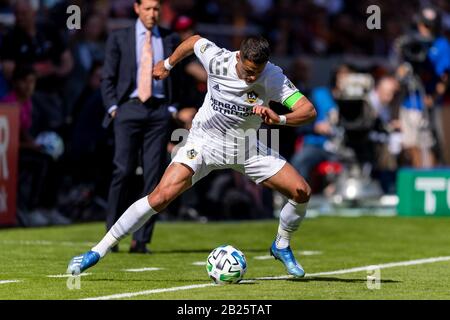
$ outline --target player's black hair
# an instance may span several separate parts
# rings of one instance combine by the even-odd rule
[[[256,64],[262,64],[268,61],[270,56],[270,49],[269,44],[267,40],[261,36],[252,36],[243,40],[241,44],[240,49],[241,58],[247,60],[251,61]]]
[[[135,0],[135,4],[136,3],[139,5],[141,5],[142,1],[140,0]],[[160,0],[160,4],[162,4],[164,1],[165,0]]]
[[[435,37],[440,34],[442,30],[442,16],[440,11],[438,8],[431,6],[426,6],[421,9],[419,13],[414,16],[413,19],[417,25],[418,24],[421,23],[432,32]]]

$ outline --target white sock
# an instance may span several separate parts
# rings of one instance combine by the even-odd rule
[[[281,227],[279,224],[278,231],[276,238],[276,246],[278,249],[282,249],[286,248],[290,245],[291,233],[284,231],[286,230],[281,229]]]
[[[122,239],[131,233],[135,232],[147,222],[150,218],[152,216],[157,213],[150,205],[148,202],[148,197],[146,196],[135,202],[126,210],[115,224],[111,228],[104,237],[92,250],[98,252],[102,258],[108,251],[111,248],[115,245]]]
[[[289,200],[286,204],[281,211],[280,216],[280,221],[277,234],[276,241],[276,248],[281,249],[287,248],[290,244],[290,240],[292,235],[299,227],[306,214],[308,202],[302,203],[299,204],[292,200]]]
[[[94,247],[91,250],[99,253],[101,258],[103,258],[109,250],[119,242],[114,236],[113,237],[110,231],[109,231],[99,243]]]

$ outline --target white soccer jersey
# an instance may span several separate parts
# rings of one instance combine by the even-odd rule
[[[298,91],[292,83],[283,73],[282,69],[269,62],[257,80],[249,84],[238,77],[236,69],[237,60],[236,53],[219,47],[209,40],[202,38],[195,43],[194,52],[208,73],[208,90],[203,104],[194,118],[192,126],[193,130],[200,130],[209,134],[221,134],[220,140],[225,135],[237,129],[258,129],[263,121],[260,116],[252,114],[252,110],[255,105],[261,105],[268,106],[270,101],[282,102]]]
[[[257,183],[261,183],[275,174],[287,163],[276,151],[266,147],[256,139],[256,133],[263,121],[260,116],[252,114],[252,110],[255,105],[261,105],[268,106],[270,101],[283,102],[298,91],[283,73],[281,69],[269,62],[261,74],[255,82],[249,84],[239,78],[236,69],[237,60],[236,53],[218,47],[208,40],[203,38],[197,41],[194,47],[195,53],[205,68],[208,74],[208,90],[203,104],[194,118],[186,144],[179,149],[172,161],[185,164],[194,170],[192,181],[193,185],[212,170],[230,168],[245,174]],[[247,134],[253,130],[255,134],[250,140]]]

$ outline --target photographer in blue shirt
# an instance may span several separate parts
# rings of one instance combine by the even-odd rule
[[[401,37],[397,42],[397,49],[403,62],[397,70],[397,75],[403,86],[405,95],[400,112],[400,119],[404,136],[404,147],[414,167],[421,167],[432,166],[436,164],[436,156],[440,157],[439,145],[436,140],[442,141],[443,135],[441,105],[448,86],[448,80],[450,69],[450,43],[441,33],[441,14],[432,7],[424,7],[415,19],[416,27],[416,33]]]

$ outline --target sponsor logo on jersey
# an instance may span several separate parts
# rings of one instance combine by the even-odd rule
[[[219,112],[222,114],[227,115],[236,115],[242,117],[247,117],[252,115],[251,108],[244,107],[229,103],[226,103],[218,100],[211,97],[210,100],[211,106],[214,111]]]
[[[188,149],[186,156],[187,154],[187,158],[191,160],[195,159],[198,154],[198,152],[194,149],[190,149],[189,151]]]
[[[203,44],[200,48],[200,52],[203,54],[208,48],[212,47],[212,44],[210,43],[205,43],[207,44]]]
[[[213,90],[214,89],[220,92],[220,89],[219,84],[215,84],[217,85],[213,86]]]
[[[254,91],[249,91],[251,92],[247,92],[247,99],[245,101],[252,104],[256,102],[258,98],[258,94]]]

